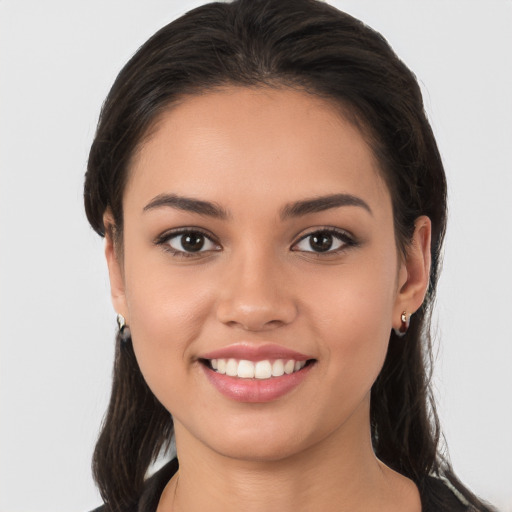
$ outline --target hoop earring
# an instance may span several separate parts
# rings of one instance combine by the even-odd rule
[[[121,341],[124,343],[128,342],[131,338],[131,333],[129,328],[124,317],[120,314],[117,314],[117,316],[116,320],[118,325],[120,336]]]
[[[401,324],[399,328],[398,329],[394,329],[395,334],[400,337],[404,337],[409,327],[410,323],[410,315],[408,315],[406,311],[402,311],[400,319],[401,319]]]

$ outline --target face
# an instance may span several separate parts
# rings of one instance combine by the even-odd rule
[[[117,259],[110,240],[106,243],[115,309],[127,318],[140,368],[152,392],[173,415],[179,449],[180,438],[234,458],[277,459],[305,450],[334,436],[369,439],[369,393],[385,358],[391,328],[399,325],[401,312],[419,306],[410,287],[416,273],[398,256],[394,234],[391,199],[372,152],[357,129],[347,122],[332,105],[305,93],[290,90],[231,88],[185,99],[164,114],[132,163],[124,198],[124,247],[122,261]]]

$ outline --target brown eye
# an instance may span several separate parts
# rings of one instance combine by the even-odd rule
[[[193,233],[189,234],[181,235],[180,243],[184,250],[192,252],[196,252],[202,249],[204,245],[205,241],[204,235],[197,233]]]
[[[312,232],[305,236],[296,244],[291,249],[295,251],[321,253],[334,253],[346,247],[344,246],[352,246],[356,244],[349,235],[342,231],[331,229],[333,230],[320,230]]]
[[[312,235],[309,238],[309,244],[312,250],[318,252],[323,252],[327,251],[331,249],[333,244],[333,236],[329,233],[324,233],[320,232]]]
[[[177,253],[196,253],[208,251],[219,250],[219,246],[204,234],[198,231],[189,231],[176,234],[167,238],[166,243]]]

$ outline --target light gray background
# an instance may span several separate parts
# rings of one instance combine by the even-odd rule
[[[0,0],[0,408],[0,510],[7,512],[36,511],[85,511],[101,503],[90,477],[90,458],[95,438],[108,398],[113,351],[114,317],[100,241],[86,223],[81,197],[84,168],[101,103],[122,64],[157,28],[202,2],[178,0]],[[455,468],[469,486],[507,511],[512,511],[512,376],[512,337],[511,332],[512,290],[512,4],[509,0],[341,1],[331,2],[381,31],[419,78],[448,174],[450,197],[450,221],[437,308],[440,344],[435,380],[441,418]]]

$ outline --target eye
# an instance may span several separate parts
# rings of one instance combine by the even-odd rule
[[[212,239],[202,232],[197,230],[183,230],[179,232],[169,233],[162,236],[157,242],[160,245],[164,245],[166,249],[171,251],[175,256],[192,256],[195,254],[211,251],[216,251],[220,250],[219,244],[215,243]]]
[[[333,229],[322,229],[310,233],[299,240],[292,248],[292,250],[305,252],[326,253],[335,253],[347,246],[351,246],[356,245],[354,241],[347,233]]]

